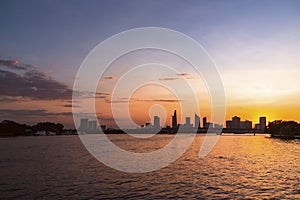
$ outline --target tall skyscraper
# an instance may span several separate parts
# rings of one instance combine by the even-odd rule
[[[200,126],[200,118],[196,113],[195,115],[195,121],[194,126],[195,128],[199,128]]]
[[[207,119],[206,117],[203,117],[203,128],[208,128]]]
[[[266,117],[260,117],[260,128],[261,130],[265,130],[266,128]]]
[[[154,128],[159,128],[160,126],[160,118],[158,116],[154,116]]]
[[[80,125],[80,130],[82,130],[83,131],[88,129],[88,119],[84,118],[82,120],[81,118]]]
[[[176,111],[175,109],[174,114],[172,117],[172,128],[177,128],[178,124],[177,123],[177,116]]]

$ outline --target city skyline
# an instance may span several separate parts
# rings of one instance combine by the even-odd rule
[[[178,122],[177,117],[177,113],[175,109],[172,117],[172,124],[160,124],[160,117],[155,115],[154,116],[152,121],[148,121],[141,125],[133,128],[153,128],[159,130],[163,128],[167,128],[178,129],[180,126],[185,128],[196,129],[202,128],[203,129],[208,129],[209,127],[213,128],[217,128],[233,130],[260,130],[262,131],[266,129],[267,125],[267,117],[261,115],[258,120],[259,123],[253,124],[253,122],[249,120],[241,121],[241,118],[237,116],[232,116],[232,120],[228,120],[224,121],[225,125],[224,127],[223,124],[219,124],[212,122],[208,121],[206,116],[202,117],[203,122],[201,127],[201,117],[195,113],[194,118],[194,124],[191,124],[191,117],[185,117],[185,122]],[[99,124],[98,128],[96,125],[98,121],[94,120],[90,120],[87,118],[82,118],[80,122],[79,130],[93,130],[106,128],[106,124]],[[117,127],[108,127],[111,128],[115,128],[120,129]]]

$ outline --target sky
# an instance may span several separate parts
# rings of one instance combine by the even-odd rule
[[[92,1],[66,1],[33,1],[1,0],[0,5],[0,103],[0,119],[9,119],[25,123],[35,123],[39,121],[54,121],[63,123],[68,127],[72,127],[73,121],[71,105],[72,88],[78,68],[92,49],[101,42],[113,35],[129,29],[143,27],[162,27],[172,29],[184,33],[201,44],[216,65],[222,79],[226,96],[226,120],[235,115],[241,116],[242,120],[248,119],[257,124],[259,116],[267,116],[268,121],[279,119],[300,121],[300,116],[298,112],[300,93],[300,26],[300,2],[296,0],[278,1],[173,1],[162,0],[158,1]],[[167,91],[162,94],[158,92],[146,92],[136,91],[131,100],[132,116],[135,122],[140,124],[150,120],[147,111],[154,103],[163,105],[167,115],[165,120],[168,125],[173,110],[178,107],[178,101]],[[203,84],[203,80],[193,80],[195,75],[182,67],[181,73],[187,73],[191,83],[198,93],[199,98],[203,97],[203,105],[199,115],[210,117],[209,95]],[[109,91],[101,93],[96,106],[103,110],[104,123],[110,123],[112,109],[106,104],[111,103]],[[116,63],[103,79],[111,90],[118,80],[118,66]],[[171,82],[170,78],[174,79],[174,86],[183,77],[175,73],[171,76],[159,77],[162,83]],[[147,91],[161,91],[160,89],[143,88]],[[131,59],[129,55],[126,62]]]

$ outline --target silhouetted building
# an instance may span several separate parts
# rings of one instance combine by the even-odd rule
[[[260,130],[265,130],[266,128],[266,117],[260,117],[260,124],[259,122],[260,126]]]
[[[255,128],[254,126],[255,130],[261,130],[260,124],[255,124]]]
[[[221,124],[214,124],[214,128],[219,129],[223,129],[223,125]]]
[[[154,128],[159,128],[160,126],[160,118],[158,116],[154,116]]]
[[[241,117],[234,116],[232,119],[232,129],[241,129],[240,118]]]
[[[252,129],[252,121],[246,120],[244,121],[242,121],[241,124],[241,129],[245,129],[249,130]]]
[[[190,117],[186,117],[185,120],[185,125],[184,123],[183,128],[188,129],[192,129],[193,128],[193,124],[191,124],[191,118]]]
[[[93,120],[92,121],[88,121],[88,129],[91,130],[96,130],[97,128],[97,121]]]
[[[88,119],[84,118],[82,120],[81,118],[80,124],[80,128],[79,129],[83,131],[83,130],[87,130],[88,128]]]
[[[226,128],[228,129],[232,129],[232,121],[231,120],[227,120],[226,123]]]
[[[206,117],[203,117],[203,128],[208,128],[207,119]]]
[[[240,117],[235,116],[231,119],[233,120],[227,120],[226,123],[226,128],[229,129],[244,129],[248,130],[252,129],[252,121],[247,120],[243,121],[240,120]]]
[[[172,117],[172,128],[177,128],[178,124],[177,123],[177,116],[176,111],[175,109],[174,114]]]
[[[195,124],[194,122],[194,127],[198,129],[199,127],[200,129],[200,118],[196,113],[195,116],[195,122],[194,120]]]
[[[189,122],[191,122],[190,117],[186,117],[186,121],[185,125],[187,126],[191,126],[193,125]]]
[[[206,127],[204,127],[208,129],[209,128],[214,128],[214,123],[210,122],[206,122]]]

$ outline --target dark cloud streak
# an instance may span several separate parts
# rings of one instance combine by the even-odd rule
[[[72,91],[69,87],[62,83],[55,80],[50,76],[43,72],[36,70],[32,65],[28,65],[20,64],[18,61],[0,60],[0,64],[12,69],[17,69],[25,71],[22,74],[11,71],[0,69],[0,98],[5,99],[3,98],[11,97],[15,98],[19,97],[23,97],[28,98],[34,100],[60,100],[71,99],[72,95]]]
[[[112,76],[111,76],[107,76],[102,79],[109,80],[115,80],[117,78]]]
[[[74,107],[75,108],[80,108],[82,107],[78,105],[66,104],[64,105],[63,106],[63,107],[70,108]]]
[[[189,76],[189,74],[187,73],[181,73],[176,75],[180,76]]]

